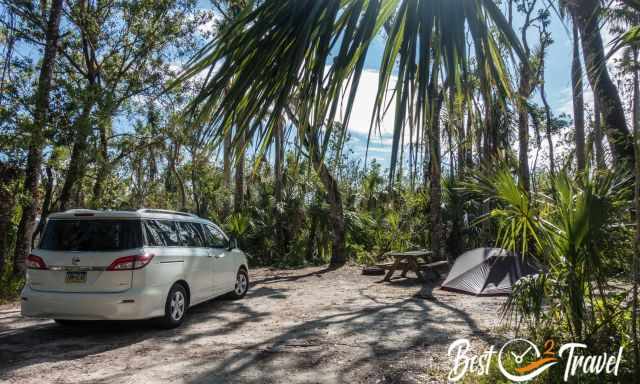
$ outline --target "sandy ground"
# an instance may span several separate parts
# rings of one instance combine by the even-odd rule
[[[363,276],[356,267],[346,267],[336,271],[313,268],[290,271],[261,269],[252,272],[252,287],[246,298],[238,302],[217,299],[192,308],[186,321],[181,328],[169,331],[156,329],[150,322],[99,323],[71,329],[56,325],[53,321],[22,319],[17,304],[0,306],[0,382],[17,383],[383,383],[438,383],[444,381],[450,365],[446,352],[450,343],[458,338],[469,338],[478,349],[486,343],[499,341],[500,326],[497,313],[503,298],[480,298],[450,293],[434,289],[437,283],[423,286],[414,279],[399,279],[380,284],[381,276]]]

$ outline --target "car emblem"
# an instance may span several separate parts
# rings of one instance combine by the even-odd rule
[[[75,266],[79,264],[80,260],[79,256],[73,256],[72,260],[72,264]]]

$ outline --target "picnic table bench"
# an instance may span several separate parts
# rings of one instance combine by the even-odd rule
[[[445,260],[439,261],[431,261],[430,259],[434,252],[427,250],[416,250],[418,251],[397,252],[393,251],[385,253],[383,257],[391,257],[395,260],[389,263],[379,264],[377,266],[386,270],[388,270],[383,281],[390,281],[395,271],[402,270],[401,277],[406,277],[407,272],[411,271],[415,273],[419,280],[424,281],[428,281],[424,275],[423,270],[428,270],[432,272],[439,278],[440,274],[435,268],[449,263]]]

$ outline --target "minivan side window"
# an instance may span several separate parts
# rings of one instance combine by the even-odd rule
[[[146,220],[146,225],[144,226],[151,229],[157,233],[162,242],[160,246],[181,246],[181,242],[177,230],[176,225],[174,222],[167,220]],[[151,241],[148,235],[147,237],[147,242]],[[149,246],[153,246],[150,243]]]
[[[163,230],[160,226],[158,222],[154,220],[144,220],[143,223],[146,240],[146,246],[155,247],[160,247],[165,245],[163,238]]]
[[[198,229],[196,223],[186,222],[178,222],[180,237],[182,239],[184,246],[191,247],[204,247],[204,241],[201,236]]]
[[[207,243],[208,247],[213,248],[225,248],[229,245],[227,240],[220,230],[213,226],[209,225],[204,225],[204,229],[207,236]]]

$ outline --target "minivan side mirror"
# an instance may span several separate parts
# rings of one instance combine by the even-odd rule
[[[237,243],[237,239],[233,237],[229,239],[229,245],[228,250],[232,250],[237,248],[238,247]]]

